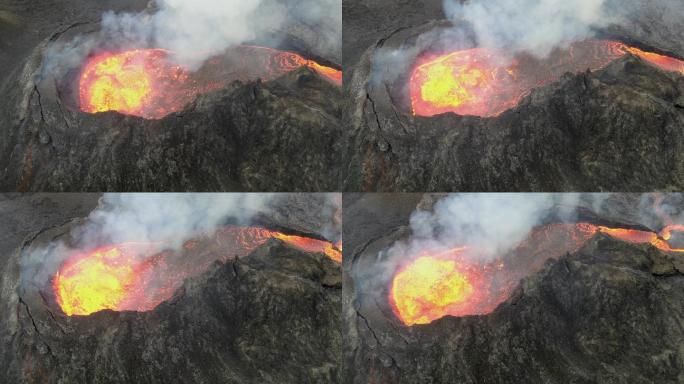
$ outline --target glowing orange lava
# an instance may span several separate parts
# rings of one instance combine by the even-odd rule
[[[161,250],[164,244],[140,243],[128,243],[102,247],[86,253],[75,252],[62,264],[52,280],[56,301],[66,315],[86,315],[106,309],[121,311],[148,311],[170,298],[186,279],[208,270],[213,263],[247,255],[273,237],[303,251],[323,253],[337,262],[341,261],[341,251],[330,242],[285,234],[257,227],[240,227],[230,226],[221,229],[210,235],[206,234],[185,243],[179,252]]]
[[[389,301],[397,317],[406,325],[427,324],[445,316],[461,316],[485,314],[492,312],[496,307],[507,299],[514,288],[522,278],[541,269],[546,261],[578,250],[597,233],[603,233],[622,241],[638,244],[649,244],[665,252],[684,252],[684,248],[672,248],[668,242],[673,232],[684,232],[684,225],[668,225],[660,233],[624,228],[615,228],[587,223],[566,224],[558,223],[535,228],[513,252],[512,263],[501,259],[482,264],[472,249],[461,247],[439,253],[420,254],[396,272],[392,280],[389,295]]]
[[[274,79],[303,66],[307,66],[337,85],[342,84],[342,72],[338,70],[304,58],[298,54],[265,47],[247,46],[239,46],[227,51],[225,55],[210,59],[197,71],[192,73],[183,67],[172,63],[172,53],[161,49],[141,49],[119,52],[108,52],[89,59],[83,69],[79,84],[80,107],[82,111],[92,113],[110,111],[152,119],[159,119],[171,113],[180,111],[200,94],[225,87],[235,80],[247,81],[261,79],[266,81]]]
[[[53,283],[56,300],[66,315],[87,315],[104,309],[127,310],[147,310],[152,308],[147,300],[136,300],[143,296],[148,282],[154,261],[139,261],[135,255],[145,251],[148,245],[138,244],[122,244],[117,246],[105,247],[93,251],[87,254],[77,254],[71,257],[59,270],[54,276]]]
[[[390,303],[396,315],[407,325],[426,324],[445,316],[462,316],[489,313],[506,297],[509,287],[497,278],[494,277],[503,266],[499,263],[480,264],[469,259],[466,248],[456,248],[445,252],[424,254],[413,260],[398,271],[393,278],[390,290]]]
[[[459,264],[453,260],[443,260],[427,256],[418,258],[395,276],[392,287],[392,296],[394,300],[396,309],[404,323],[408,325],[419,324],[425,324],[458,310],[466,303],[474,293],[474,289],[465,272],[459,269]]]
[[[331,242],[299,236],[289,235],[277,232],[272,234],[272,237],[277,238],[294,247],[307,252],[318,253],[323,253],[333,260],[339,263],[342,261],[342,255],[341,250],[337,245],[333,245]]]
[[[579,72],[587,69],[596,70],[603,68],[612,61],[628,53],[635,55],[664,70],[684,73],[684,61],[678,59],[631,47],[619,42],[602,40],[587,40],[575,43],[565,50],[557,49],[546,59],[540,60],[522,53],[514,58],[507,58],[506,52],[488,48],[476,48],[437,54],[428,54],[418,58],[409,78],[409,91],[413,115],[430,116],[450,112],[462,115],[495,116],[517,105],[533,88],[543,86],[559,79],[561,75],[567,72]]]

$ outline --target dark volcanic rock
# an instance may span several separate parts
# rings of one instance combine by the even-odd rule
[[[525,280],[511,298],[490,315],[462,318],[444,318],[428,325],[405,328],[395,319],[359,314],[355,321],[361,341],[360,347],[349,361],[347,382],[410,383],[479,383],[483,382],[496,383],[522,382],[529,383],[653,383],[681,383],[684,379],[684,331],[681,326],[684,316],[684,263],[680,260],[677,268],[669,257],[650,247],[630,245],[599,235],[578,253],[550,263],[538,274]]]
[[[113,113],[88,114],[77,111],[69,97],[69,78],[54,79],[40,74],[47,47],[54,42],[97,31],[102,11],[136,11],[145,7],[148,1],[103,2],[98,7],[89,4],[78,9],[80,2],[63,0],[34,6],[19,3],[0,6],[0,31],[9,30],[0,39],[0,47],[10,55],[0,57],[0,93],[4,96],[0,108],[0,190],[19,191],[308,191],[334,190],[338,184],[341,107],[335,101],[341,99],[341,90],[313,71],[303,68],[271,82],[234,83],[226,89],[201,96],[183,111],[159,120],[149,120]],[[328,60],[339,60],[340,53],[330,48],[310,27],[292,22],[278,37],[309,58],[331,55]],[[28,33],[30,22],[35,22],[33,33]],[[319,37],[307,45],[306,37]],[[54,13],[42,14],[53,5]]]
[[[337,381],[339,352],[341,345],[339,312],[341,288],[339,267],[323,254],[308,254],[288,248],[274,240],[242,260],[231,261],[205,274],[187,281],[173,299],[146,313],[132,313],[104,311],[85,317],[64,317],[34,303],[20,299],[13,345],[17,359],[10,362],[4,377],[7,382],[169,383],[174,382],[239,383],[316,383]]]
[[[430,5],[418,14],[407,8],[406,15],[391,5],[397,16],[385,26],[372,26],[373,38],[362,55],[357,36],[345,34],[345,54],[358,59],[346,64],[348,98],[345,102],[344,124],[350,131],[345,137],[343,188],[350,191],[600,191],[607,190],[632,191],[679,190],[684,184],[679,170],[684,169],[684,158],[680,155],[684,132],[684,78],[681,74],[665,72],[633,56],[625,56],[601,71],[564,75],[559,81],[534,91],[515,108],[496,117],[484,118],[446,114],[429,118],[412,116],[409,106],[406,83],[414,57],[433,43],[442,30],[453,26],[437,19]],[[631,22],[613,26],[600,33],[683,57],[684,53],[681,46],[681,17],[664,17],[657,26],[650,29],[643,27],[665,11],[663,7],[637,2],[644,7],[643,12],[630,11]],[[369,22],[369,16],[346,21],[352,30],[363,30]],[[464,42],[477,43],[463,26]],[[364,2],[354,1],[347,8],[364,7]],[[658,44],[658,36],[667,36],[662,45]]]
[[[339,99],[339,89],[308,69],[301,69],[273,82],[265,83],[236,84],[230,89],[204,95],[186,110],[159,120],[147,120],[111,112],[91,115],[63,110],[57,102],[46,105],[36,88],[29,98],[29,113],[13,130],[5,131],[14,147],[4,154],[5,176],[0,187],[7,190],[72,191],[151,191],[316,190],[333,190],[336,184],[335,170],[338,163],[335,153],[336,134],[342,128],[339,124],[340,110],[328,100]]]
[[[488,316],[446,317],[427,325],[405,326],[395,316],[387,301],[387,282],[377,282],[388,277],[372,267],[383,257],[377,253],[407,235],[405,227],[369,217],[360,222],[366,233],[382,226],[390,233],[376,238],[365,235],[356,227],[355,249],[346,248],[344,263],[344,375],[346,383],[644,383],[680,383],[684,381],[684,305],[684,257],[663,253],[648,245],[634,245],[599,234],[574,253],[555,260],[549,260],[539,272],[522,280],[509,299]],[[355,227],[355,221],[349,221],[344,226]],[[357,212],[362,212],[361,207],[351,207]]]

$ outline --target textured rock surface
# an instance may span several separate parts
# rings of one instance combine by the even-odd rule
[[[344,123],[350,130],[346,137],[343,178],[344,190],[389,191],[539,191],[606,190],[641,191],[682,189],[684,160],[680,154],[684,129],[684,110],[682,106],[684,79],[680,74],[664,72],[634,57],[628,56],[618,60],[605,69],[592,73],[567,74],[554,83],[534,91],[515,108],[493,118],[466,117],[450,114],[428,118],[412,116],[408,111],[403,80],[385,72],[410,72],[410,62],[388,65],[376,54],[382,50],[401,47],[445,25],[436,21],[434,7],[426,6],[424,11],[403,13],[397,6],[387,11],[397,16],[385,27],[373,26],[370,17],[344,19],[351,31],[371,28],[373,39],[363,48],[353,34],[345,34],[345,55],[359,59],[346,63],[347,91],[350,97],[345,101]],[[625,40],[638,42],[682,56],[680,18],[665,17],[652,29],[641,28],[664,10],[644,4],[645,10],[635,16],[640,21],[611,27],[604,32]],[[353,0],[345,9],[363,7],[366,2]],[[669,36],[662,46],[657,44],[658,36]]]
[[[63,235],[62,225],[74,218],[83,217],[96,205],[98,195],[34,195],[5,197],[0,204],[1,215],[12,214],[16,219],[3,223],[0,299],[0,363],[4,368],[0,375],[0,382],[40,383],[159,383],[182,382],[219,383],[338,383],[341,345],[341,272],[339,266],[324,255],[304,253],[274,240],[255,250],[250,256],[220,264],[203,274],[187,280],[171,299],[146,313],[102,311],[88,316],[67,317],[34,287],[22,285],[20,262],[22,251],[38,238],[45,240]]]
[[[252,190],[265,191],[334,190],[338,182],[341,107],[335,101],[341,98],[341,90],[312,71],[301,69],[277,80],[266,83],[235,83],[227,89],[202,96],[182,112],[168,116],[162,120],[146,120],[116,113],[86,114],[75,111],[64,102],[54,84],[41,83],[36,75],[40,70],[46,47],[66,33],[81,29],[85,32],[96,30],[102,11],[111,9],[119,11],[144,9],[147,1],[131,1],[125,2],[83,2],[77,1],[9,2],[1,6],[0,30],[4,32],[0,44],[4,54],[0,58],[0,93],[4,96],[0,108],[0,189],[8,191],[113,191],[196,190],[209,191]],[[331,55],[327,60],[339,62],[341,53],[332,51],[313,52],[324,43],[316,40],[307,46],[305,38],[317,35],[305,26],[294,25],[279,35],[295,49],[314,57]]]
[[[344,375],[346,383],[507,383],[514,382],[537,383],[681,383],[684,379],[683,323],[684,319],[684,259],[665,254],[650,246],[629,244],[601,235],[596,236],[577,252],[546,263],[539,272],[524,279],[509,298],[489,315],[458,318],[445,317],[430,324],[406,327],[396,317],[387,303],[382,283],[374,283],[383,276],[372,266],[379,261],[378,252],[407,235],[406,222],[369,216],[362,219],[357,227],[355,220],[345,221],[345,227],[356,228],[353,236],[345,230],[345,240],[358,245],[352,249],[347,246],[344,263]],[[621,205],[636,209],[639,197],[623,195],[605,204],[615,220],[620,220],[616,210]],[[344,209],[362,216],[365,203],[360,199]],[[405,210],[403,202],[397,202],[398,209],[391,216]],[[372,236],[381,227],[388,234]]]

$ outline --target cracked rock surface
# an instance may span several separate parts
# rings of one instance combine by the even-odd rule
[[[534,90],[516,107],[496,117],[482,118],[449,113],[427,118],[412,115],[408,107],[405,83],[415,54],[410,48],[429,45],[430,34],[446,26],[436,4],[428,1],[423,9],[413,12],[409,6],[405,14],[400,7],[386,6],[387,20],[376,20],[369,16],[345,19],[345,28],[354,31],[369,29],[370,33],[360,40],[352,32],[344,35],[346,93],[344,123],[350,131],[345,137],[343,184],[345,190],[422,192],[427,191],[628,191],[680,190],[684,184],[682,177],[684,159],[681,154],[684,131],[684,78],[681,74],[663,71],[633,56],[625,56],[599,71],[564,75],[556,82]],[[679,57],[684,57],[681,42],[681,9],[663,7],[654,2],[642,3],[640,13],[629,9],[630,22],[611,26],[600,32],[625,41],[639,42]],[[383,8],[380,2],[353,0],[346,7],[348,14],[355,14],[352,9],[368,7]],[[384,61],[393,56],[386,53],[403,48],[404,62]]]
[[[0,381],[10,383],[179,383],[192,382],[215,383],[339,383],[341,339],[341,274],[340,267],[323,254],[311,254],[294,249],[277,240],[272,240],[244,258],[216,264],[205,273],[188,279],[172,298],[148,312],[117,312],[106,310],[86,316],[67,317],[34,287],[22,285],[21,255],[23,250],[35,241],[46,241],[63,235],[68,222],[87,215],[97,204],[98,195],[67,195],[4,196],[0,205],[3,217],[13,215],[16,219],[3,223],[0,241],[3,251],[0,267],[0,362],[4,368],[0,374]]]
[[[159,120],[147,120],[113,112],[90,114],[80,112],[62,99],[63,95],[56,81],[39,78],[46,48],[64,34],[97,30],[103,11],[141,11],[148,5],[147,1],[138,0],[97,2],[73,0],[43,0],[29,3],[10,0],[0,4],[0,70],[0,93],[4,96],[0,108],[0,189],[10,191],[308,191],[335,190],[338,183],[341,107],[333,101],[341,98],[341,89],[309,69],[302,68],[270,82],[236,82],[222,90],[202,95],[183,111]],[[341,53],[331,48],[315,30],[316,26],[295,24],[278,36],[289,42],[289,47],[310,57],[327,57],[328,62],[340,62]]]
[[[345,204],[345,212],[350,211],[349,221],[345,220],[345,240],[356,245],[346,248],[344,264],[344,383],[483,383],[654,383],[681,383],[684,379],[684,306],[684,260],[678,255],[666,254],[649,245],[630,244],[599,233],[576,252],[546,262],[540,271],[523,279],[508,299],[489,315],[456,318],[448,316],[428,324],[407,327],[395,316],[387,301],[388,276],[373,267],[384,259],[379,253],[398,239],[406,239],[410,195],[403,195],[391,209],[393,198],[385,197],[385,209],[391,211],[387,220],[371,214],[373,202],[358,199]],[[637,209],[639,196],[622,195],[607,201],[603,209],[593,211],[598,217],[651,227],[656,231],[661,224],[651,220],[631,222],[634,216],[623,208]],[[435,197],[427,196],[420,204],[425,209]]]

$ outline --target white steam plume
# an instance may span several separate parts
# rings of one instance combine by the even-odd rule
[[[514,51],[525,51],[540,56],[546,56],[554,47],[567,45],[571,42],[591,37],[594,28],[604,27],[615,21],[614,17],[606,11],[604,4],[607,0],[471,0],[463,4],[457,0],[444,0],[445,14],[457,25],[465,21],[470,23],[478,38],[479,46],[491,48],[503,48]]]
[[[440,200],[435,205],[433,211],[418,210],[412,214],[410,222],[412,236],[408,243],[400,242],[394,245],[390,253],[406,257],[416,256],[420,251],[431,250],[437,251],[462,246],[474,246],[477,250],[477,257],[488,259],[500,256],[523,240],[530,230],[536,226],[554,204],[554,197],[550,194],[488,194],[465,194],[451,195]]]
[[[105,194],[102,198],[100,206],[89,215],[88,224],[79,235],[86,242],[99,242],[104,241],[115,243],[130,241],[156,242],[163,241],[177,247],[200,232],[211,231],[219,227],[228,218],[240,223],[248,223],[254,215],[265,210],[272,199],[271,194],[227,194],[217,193],[199,194],[171,193],[157,194],[133,193],[131,194]]]
[[[232,47],[245,43],[256,42],[277,47],[287,33],[291,33],[294,40],[301,39],[312,53],[337,61],[341,55],[341,0],[224,0],[220,1],[206,0],[154,0],[145,12],[133,13],[108,11],[103,14],[99,33],[86,36],[78,36],[68,42],[53,42],[48,49],[45,71],[51,73],[76,66],[89,54],[98,48],[113,49],[162,48],[170,51],[174,61],[191,70],[197,70],[208,59]]]
[[[219,2],[211,0],[157,0],[158,11],[150,15],[145,13],[138,14],[106,12],[102,20],[102,27],[105,34],[131,43],[150,42],[153,46],[170,50],[174,54],[176,61],[192,69],[196,69],[209,57],[215,55],[232,46],[254,39],[261,33],[267,30],[274,30],[281,26],[284,21],[286,12],[282,6],[271,4],[262,8],[263,0],[224,0]]]
[[[72,252],[73,247],[84,250],[100,247],[104,245],[131,242],[141,242],[148,243],[151,250],[180,249],[184,243],[202,233],[210,233],[217,229],[228,221],[244,225],[249,224],[255,215],[267,211],[275,195],[271,194],[210,193],[204,194],[182,193],[127,193],[125,194],[107,194],[103,195],[97,208],[92,211],[84,225],[73,228],[71,234],[74,244],[68,244],[62,241],[36,248],[21,259],[23,283],[40,286],[50,279],[53,273]],[[136,255],[143,258],[147,255]]]

